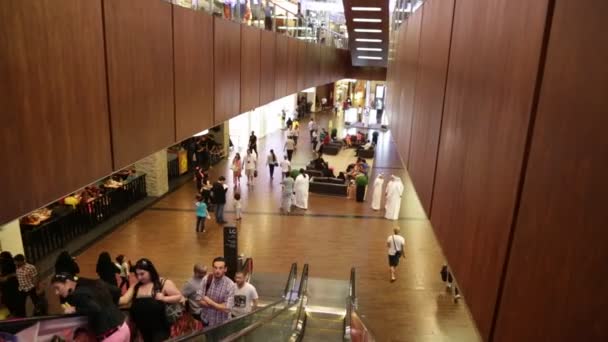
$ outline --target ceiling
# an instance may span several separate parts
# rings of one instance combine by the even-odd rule
[[[347,28],[349,40],[349,48],[351,53],[352,65],[357,66],[365,66],[386,67],[387,63],[389,36],[389,0],[343,0]],[[359,41],[359,39],[367,40],[370,39],[377,41]],[[365,32],[365,30],[373,30],[378,32]]]

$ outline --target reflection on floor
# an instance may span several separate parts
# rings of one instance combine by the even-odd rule
[[[280,173],[271,180],[267,169],[261,161],[255,186],[248,188],[244,179],[241,187],[244,215],[239,227],[239,249],[243,253],[254,258],[256,271],[287,273],[292,262],[310,263],[310,277],[348,279],[351,266],[357,267],[360,312],[365,316],[378,341],[475,341],[479,338],[464,301],[454,305],[440,280],[439,271],[444,259],[428,221],[388,133],[381,133],[371,179],[379,173],[400,175],[404,180],[406,189],[398,222],[382,219],[383,213],[370,209],[371,195],[364,204],[342,198],[311,194],[308,211],[296,211],[297,215],[279,216]],[[182,284],[189,278],[193,263],[209,264],[214,257],[222,254],[222,231],[214,222],[208,221],[207,233],[195,234],[194,184],[187,184],[160,200],[156,204],[96,243],[77,258],[84,276],[94,276],[95,264],[100,251],[109,251],[111,255],[124,254],[133,261],[145,256],[153,261],[163,276]],[[406,240],[406,258],[399,267],[397,281],[390,284],[387,263],[385,240],[395,225],[399,225]],[[303,119],[294,165],[304,166],[311,157],[307,128]],[[263,162],[269,150],[283,151],[284,132],[276,132],[259,141],[258,148]],[[224,174],[232,186],[232,178],[226,161],[211,170],[213,179]],[[327,124],[331,114],[318,117],[322,126]],[[229,200],[227,219],[233,221],[232,204]]]

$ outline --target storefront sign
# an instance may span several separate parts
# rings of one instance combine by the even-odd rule
[[[178,153],[179,171],[180,176],[188,171],[188,164],[187,151],[183,150],[180,150]]]

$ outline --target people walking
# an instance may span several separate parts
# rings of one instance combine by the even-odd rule
[[[231,169],[233,173],[233,180],[234,186],[235,188],[240,187],[240,180],[242,173],[242,161],[239,153],[237,152],[234,157],[231,165]]]
[[[403,183],[399,177],[393,175],[386,188],[385,218],[391,220],[397,220],[399,217],[399,213],[401,204],[401,200],[404,189]]]
[[[249,142],[248,149],[254,151],[257,157],[258,154],[257,147],[257,137],[254,132],[253,130],[249,138]]]
[[[216,221],[218,224],[222,224],[227,223],[224,219],[224,209],[226,202],[226,195],[228,187],[225,183],[225,177],[220,176],[217,182],[213,186],[212,191],[214,203],[216,208],[215,211]]]
[[[277,158],[273,150],[271,149],[269,154],[267,157],[267,164],[269,168],[270,176],[271,179],[273,179],[274,171],[275,167],[280,165],[279,164]]]
[[[388,237],[386,242],[386,246],[388,249],[388,257],[390,274],[390,278],[391,282],[396,281],[396,268],[398,267],[400,258],[404,256],[404,251],[405,239],[399,235],[400,231],[400,227],[395,227],[393,230],[393,234]]]
[[[283,158],[283,159],[280,164],[282,175],[282,179],[284,179],[287,177],[289,177],[289,174],[291,170],[291,164],[289,159],[287,155],[286,154]]]
[[[118,287],[122,290],[123,286],[127,285],[126,286],[125,289],[126,291],[130,287],[130,283],[129,279],[130,269],[129,264],[125,258],[125,256],[121,254],[116,257],[116,261],[115,265],[120,269],[120,274],[121,282]]]
[[[234,207],[236,220],[239,221],[242,219],[241,213],[242,207],[241,201],[241,197],[240,193],[236,192],[234,195]]]
[[[309,176],[306,174],[304,169],[300,169],[300,174],[296,177],[295,184],[295,206],[301,209],[308,210],[309,183]]]
[[[380,173],[374,182],[374,186],[372,200],[371,208],[374,210],[380,210],[381,206],[382,190],[384,182],[384,177],[382,173]]]
[[[287,154],[287,157],[289,161],[291,161],[295,147],[295,143],[292,137],[290,135],[286,140],[284,148]]]
[[[201,195],[197,195],[195,204],[196,208],[196,232],[205,232],[205,222],[208,216],[208,212],[206,203],[203,200],[203,199]]]
[[[257,171],[257,154],[254,154],[252,149],[251,149],[247,151],[247,155],[245,161],[245,172],[247,177],[248,183],[249,186],[253,186]]]
[[[289,214],[291,211],[292,199],[294,192],[294,179],[287,174],[280,184],[282,184],[281,203],[281,211],[285,214]]]

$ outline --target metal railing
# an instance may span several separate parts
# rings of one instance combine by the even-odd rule
[[[375,338],[371,332],[367,327],[367,325],[361,316],[358,314],[357,309],[358,306],[356,292],[356,269],[353,267],[351,271],[349,289],[349,295],[347,299],[347,310],[344,321],[344,340],[358,342],[374,342]]]

